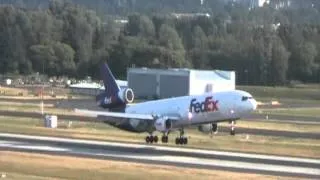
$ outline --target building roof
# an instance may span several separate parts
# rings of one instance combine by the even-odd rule
[[[105,89],[103,85],[98,83],[92,82],[94,83],[82,82],[81,83],[73,84],[68,87],[74,88],[87,89]],[[122,87],[127,86],[128,82],[123,80],[116,80],[116,81],[118,85],[118,86]]]
[[[230,74],[234,73],[236,71],[217,70],[202,70],[183,68],[176,68],[162,69],[144,68],[129,68],[128,70],[129,74],[130,72],[142,74],[170,74],[189,75],[190,73],[191,72],[200,76],[206,76],[204,75],[210,76],[213,74],[214,74],[223,78],[230,78]]]

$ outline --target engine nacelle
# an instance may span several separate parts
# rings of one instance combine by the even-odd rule
[[[203,124],[198,126],[198,130],[204,133],[217,132],[218,126],[216,123],[212,123],[208,124]]]
[[[157,131],[164,132],[168,131],[170,128],[171,130],[172,124],[171,120],[165,117],[160,117],[162,118],[159,118],[156,120],[154,125]]]
[[[123,90],[119,91],[118,96],[122,102],[126,104],[128,103],[132,103],[134,99],[134,94],[132,89],[130,88],[124,88],[126,89],[121,89]]]

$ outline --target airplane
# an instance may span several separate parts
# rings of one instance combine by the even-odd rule
[[[170,132],[179,131],[180,136],[175,138],[175,143],[183,145],[188,143],[188,138],[184,136],[184,128],[192,126],[198,126],[198,129],[203,132],[217,132],[218,127],[217,123],[228,121],[231,125],[230,135],[235,135],[235,131],[234,127],[235,121],[252,112],[257,109],[257,103],[250,93],[240,90],[231,90],[211,93],[207,92],[200,95],[196,95],[182,96],[148,101],[132,104],[134,97],[134,93],[132,89],[127,87],[122,89],[118,86],[108,64],[105,63],[101,65],[100,71],[103,81],[106,90],[96,96],[96,101],[98,106],[109,111],[99,111],[80,109],[75,109],[76,112],[88,115],[94,117],[98,120],[123,130],[139,133],[146,133],[150,134],[145,139],[146,143],[157,143],[159,138],[153,133],[157,131],[162,133],[161,143],[168,143],[168,136]]]

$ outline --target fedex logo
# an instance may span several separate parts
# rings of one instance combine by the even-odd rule
[[[196,98],[192,99],[190,103],[189,111],[192,112],[198,113],[201,112],[209,112],[218,111],[218,105],[217,107],[218,101],[219,100],[211,100],[214,98],[211,96],[207,97],[206,97],[204,102],[196,102],[197,100]]]
[[[115,97],[111,97],[113,96],[109,97],[105,97],[104,100],[104,104],[110,104],[115,101]]]
[[[112,102],[112,98],[111,97],[107,98],[109,97],[105,97],[104,102],[104,104],[110,104]]]

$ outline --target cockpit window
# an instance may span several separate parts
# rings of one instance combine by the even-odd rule
[[[248,99],[252,99],[252,97],[246,96],[242,96],[242,101],[247,101]]]

